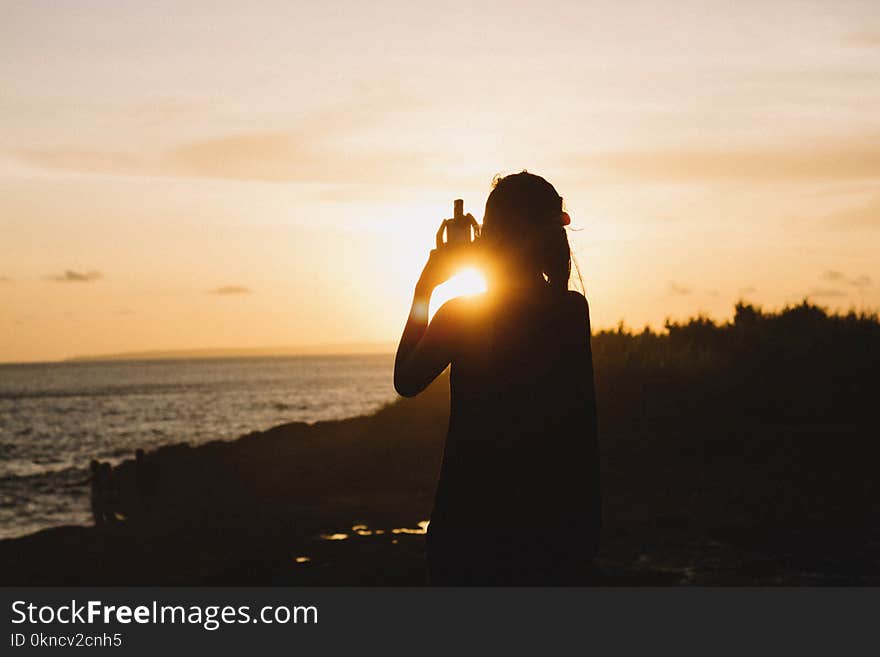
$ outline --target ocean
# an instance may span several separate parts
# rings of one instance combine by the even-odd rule
[[[310,356],[138,361],[72,362],[0,365],[0,538],[7,538],[62,524],[90,524],[89,488],[81,483],[88,477],[88,463],[92,457],[116,463],[131,457],[137,448],[151,449],[166,444],[185,442],[197,444],[217,439],[229,440],[250,432],[293,421],[314,422],[369,414],[396,397],[392,385],[393,355]]]

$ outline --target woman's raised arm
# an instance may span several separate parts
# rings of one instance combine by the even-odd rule
[[[455,310],[453,302],[446,303],[437,312],[432,321],[428,321],[430,298],[435,287],[449,278],[454,271],[455,258],[441,250],[434,250],[431,254],[415,289],[412,305],[396,354],[394,373],[394,385],[397,392],[404,397],[412,397],[426,388],[446,367],[451,361],[453,352],[452,343]]]

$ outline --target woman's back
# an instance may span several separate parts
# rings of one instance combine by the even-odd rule
[[[501,569],[504,582],[550,563],[568,569],[578,562],[588,562],[595,554],[598,536],[599,502],[595,407],[588,311],[585,299],[576,292],[561,293],[542,286],[499,297],[484,296],[453,301],[449,310],[457,327],[452,361],[450,423],[436,499],[429,532],[433,566],[446,561],[441,569],[460,573],[466,562],[479,565],[479,572]]]

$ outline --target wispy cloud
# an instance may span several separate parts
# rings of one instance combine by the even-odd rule
[[[226,286],[222,286],[209,291],[210,294],[223,295],[237,295],[250,294],[252,293],[251,289],[243,286],[233,285],[228,285]]]
[[[837,284],[845,284],[853,287],[862,288],[871,286],[872,280],[868,275],[860,275],[852,277],[848,276],[842,272],[837,270],[827,270],[821,274],[821,280]]]
[[[0,283],[12,283],[13,279],[9,277],[5,276],[0,276]]]
[[[670,293],[676,295],[688,295],[692,293],[692,289],[686,286],[673,282],[669,282],[668,287]]]
[[[64,147],[19,149],[9,154],[21,163],[44,170],[108,175],[222,179],[252,181],[354,184],[362,183],[379,184],[395,180],[401,185],[415,176],[428,176],[431,155],[418,147],[395,147],[392,140],[386,140],[392,146],[358,145],[359,132],[393,124],[395,115],[410,105],[394,94],[384,94],[342,103],[305,115],[279,130],[223,133],[201,139],[172,142],[149,149],[107,151],[99,149]]]
[[[48,278],[56,282],[65,282],[63,283],[74,282],[79,283],[92,282],[103,278],[103,274],[99,271],[94,270],[82,272],[69,269],[62,273],[63,274],[52,275]]]
[[[880,180],[880,135],[863,135],[856,139],[812,140],[803,145],[791,145],[745,146],[737,148],[695,149],[678,149],[643,151],[613,152],[577,159],[577,164],[636,179],[669,181],[673,182],[699,181],[862,180]]]
[[[805,295],[809,298],[840,298],[847,297],[848,293],[843,290],[835,288],[813,288]]]
[[[24,164],[51,171],[76,172],[76,173],[137,175],[146,174],[150,168],[141,158],[123,153],[75,148],[61,148],[25,149],[15,151],[12,155]]]
[[[353,147],[343,150],[316,142],[314,138],[295,133],[242,133],[201,140],[183,142],[164,151],[137,155],[120,152],[108,152],[61,148],[19,150],[14,154],[20,162],[43,170],[108,175],[219,179],[247,181],[351,184],[356,183],[386,184],[391,180],[404,181],[426,176],[430,159],[428,154],[420,151],[391,151],[383,149],[359,150]]]
[[[842,227],[863,228],[867,228],[880,227],[880,195],[878,195],[863,205],[829,215],[827,218],[834,224]]]
[[[850,292],[842,286],[859,289],[868,287],[872,284],[871,277],[864,275],[850,276],[839,270],[834,270],[830,269],[823,272],[819,277],[822,282],[830,285],[829,287],[821,286],[815,286],[805,295],[809,298],[845,298],[849,296]]]
[[[845,40],[847,43],[861,46],[876,47],[880,48],[880,29],[876,29],[872,30],[865,30],[853,33],[847,36]]]
[[[387,183],[390,179],[407,180],[426,171],[429,159],[425,153],[414,151],[388,151],[383,149],[359,150],[355,147],[348,147],[344,152],[311,136],[297,133],[248,133],[225,136],[182,144],[165,154],[162,163],[165,173],[176,176],[241,180],[326,183]]]

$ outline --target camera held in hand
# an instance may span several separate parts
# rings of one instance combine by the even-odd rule
[[[478,239],[481,231],[481,227],[470,213],[464,215],[462,199],[455,199],[454,204],[454,218],[443,220],[436,235],[436,249],[465,246],[472,243]]]

